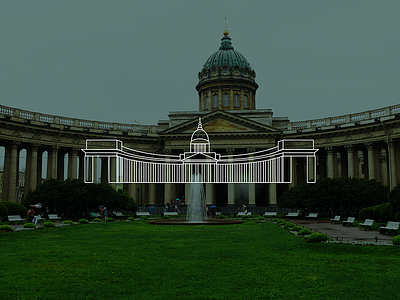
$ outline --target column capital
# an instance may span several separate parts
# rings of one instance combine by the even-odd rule
[[[368,148],[366,149],[373,149],[375,144],[373,143],[375,142],[367,142],[363,144]]]
[[[355,149],[354,145],[352,144],[346,144],[345,143],[344,148],[348,150],[346,151],[351,151]]]
[[[226,153],[227,151],[228,155],[233,155],[235,151],[233,147],[228,147],[230,148],[226,148]]]
[[[329,154],[330,152],[330,154],[334,152],[333,147],[331,146],[327,146],[329,147],[325,147],[325,149]]]
[[[34,143],[32,144],[31,145],[31,149],[35,151],[36,151],[40,148],[40,144]]]
[[[14,149],[18,149],[18,148],[21,143],[20,141],[11,141],[10,144],[11,148]]]

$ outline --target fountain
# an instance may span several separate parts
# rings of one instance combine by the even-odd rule
[[[196,174],[192,174],[192,182],[189,189],[189,198],[186,219],[189,222],[201,222],[207,220],[207,214],[205,197],[204,188],[202,181],[202,177],[200,173]]]

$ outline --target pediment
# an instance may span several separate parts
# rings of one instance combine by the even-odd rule
[[[215,111],[205,115],[200,115],[203,128],[207,133],[246,133],[269,132],[275,132],[273,133],[281,132],[277,129],[269,126],[250,120],[232,114],[228,112],[222,111]],[[191,134],[197,129],[198,123],[198,117],[195,117],[193,120],[177,125],[159,133],[160,135],[179,134]]]

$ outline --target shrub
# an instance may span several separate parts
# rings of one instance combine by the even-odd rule
[[[286,222],[286,224],[285,222],[283,226],[285,227],[283,228],[291,228],[295,226],[294,224],[290,222]]]
[[[279,224],[284,223],[286,223],[286,221],[282,219],[278,219],[276,222]]]
[[[396,235],[398,236],[394,236],[392,239],[392,244],[395,245],[400,245],[400,235]]]
[[[114,218],[110,217],[108,217],[107,221],[112,222],[114,221]]]
[[[22,217],[26,217],[27,213],[27,211],[26,207],[19,203],[4,201],[1,203],[3,204],[7,207],[8,211],[8,215],[19,215]]]
[[[12,226],[8,225],[1,225],[0,227],[0,231],[7,231],[5,232],[11,231],[13,230]]]
[[[313,233],[307,237],[307,242],[312,243],[318,243],[326,241],[329,239],[327,235],[322,233]]]
[[[398,212],[396,212],[395,215],[395,219],[396,221],[400,221],[400,211]]]
[[[298,232],[304,228],[301,226],[293,226],[295,227],[291,228],[291,231],[295,231]]]
[[[226,218],[225,215],[220,215],[216,218],[219,219],[225,219]]]
[[[305,228],[301,229],[298,233],[298,235],[302,236],[307,235],[313,234],[312,233],[312,231],[311,230],[307,228]]]
[[[94,220],[93,218],[93,222],[99,222],[103,221],[99,218],[95,218]]]
[[[53,222],[49,221],[43,223],[43,227],[47,228],[54,227],[55,227],[55,224]]]
[[[66,220],[61,224],[70,225],[74,225],[74,222],[71,220]]]
[[[25,223],[23,227],[26,228],[36,228],[36,225],[32,223],[26,223],[26,225]]]
[[[276,222],[280,219],[277,218],[274,218],[273,217],[272,222]]]
[[[1,218],[5,217],[9,215],[7,206],[1,202],[0,203],[0,218]]]
[[[359,213],[359,219],[363,220],[368,219],[372,219],[376,218],[374,216],[373,210],[374,212],[374,207],[368,207],[361,209]]]
[[[261,216],[256,219],[260,221],[266,220],[266,218]]]
[[[234,215],[229,215],[229,218],[234,218]]]
[[[133,217],[128,217],[127,220],[132,221],[134,221],[135,218]]]
[[[140,216],[140,219],[145,220],[149,219],[148,218],[148,216]]]
[[[248,215],[244,215],[240,217],[243,219],[248,219],[251,217]]]
[[[389,221],[390,217],[390,212],[391,206],[389,202],[385,203],[384,203],[375,207],[373,211],[374,217],[375,220],[378,221],[387,223]]]
[[[165,219],[169,219],[171,218],[167,215],[163,215],[163,217],[161,218]]]
[[[80,219],[79,222],[81,224],[89,224],[89,221],[86,219]]]

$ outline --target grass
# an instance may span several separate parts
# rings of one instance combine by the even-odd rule
[[[400,287],[397,282],[400,277],[400,247],[386,247],[309,244],[276,225],[250,220],[238,225],[220,226],[161,226],[149,225],[147,221],[104,223],[6,233],[0,233],[1,252],[0,299],[185,299],[386,299],[400,299]]]

